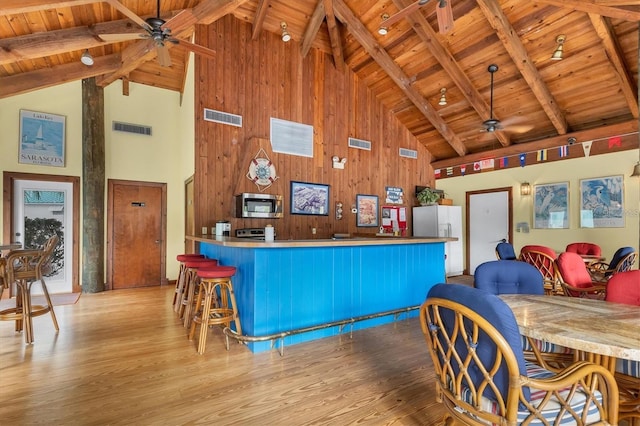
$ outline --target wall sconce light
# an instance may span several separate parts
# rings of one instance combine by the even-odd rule
[[[87,66],[91,66],[94,64],[94,60],[92,56],[88,51],[89,50],[85,50],[82,54],[80,59],[83,64]]]
[[[282,21],[280,25],[282,30],[282,34],[281,38],[283,42],[287,42],[291,40],[291,35],[289,34],[287,30],[287,26],[286,22]]]
[[[342,219],[343,215],[343,206],[342,202],[336,202],[335,207],[335,215],[337,220],[338,220]]]
[[[441,88],[440,92],[441,94],[438,104],[441,106],[447,105],[446,92],[446,88]]]
[[[551,57],[551,60],[562,60],[563,58],[563,45],[566,39],[566,35],[558,35],[556,39],[557,45],[556,49],[553,53]]]
[[[521,196],[526,196],[531,195],[531,185],[527,182],[522,182],[520,186],[520,192]]]
[[[388,28],[384,26],[380,26],[378,30],[378,34],[382,35],[386,35],[388,32]],[[388,18],[389,20],[389,15],[386,13],[385,13],[381,16],[382,22],[383,20],[382,25]]]
[[[345,158],[340,159],[338,156],[333,156],[332,159],[333,164],[333,168],[340,169],[344,169],[347,159]]]

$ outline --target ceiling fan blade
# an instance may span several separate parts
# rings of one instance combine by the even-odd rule
[[[110,34],[99,34],[98,37],[102,40],[106,42],[115,42],[131,40],[140,39],[144,39],[149,37],[148,33],[112,33]]]
[[[159,64],[164,67],[168,67],[171,66],[171,60],[168,48],[165,45],[161,44],[157,44],[156,46],[157,52],[157,56]]]
[[[192,43],[188,41],[179,39],[171,39],[170,41],[179,45],[197,54],[205,56],[211,58],[215,58],[216,54],[216,51],[197,44]]]
[[[152,30],[151,26],[144,20],[117,0],[107,0],[105,1],[115,8],[128,18],[135,22],[143,28],[148,31]]]
[[[519,116],[514,116],[501,121],[499,125],[500,129],[511,133],[525,133],[534,128],[533,124],[523,123],[527,118]]]
[[[441,0],[439,4],[436,8],[436,12],[439,31],[442,34],[446,34],[453,29],[453,22],[454,22],[451,4],[451,0]]]
[[[385,20],[381,22],[381,27],[385,27],[387,28],[396,23],[406,16],[412,13],[418,9],[423,5],[427,3],[426,1],[422,1],[418,0]]]

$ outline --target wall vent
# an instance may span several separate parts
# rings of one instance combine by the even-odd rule
[[[371,151],[371,142],[369,141],[359,139],[350,137],[348,140],[348,147],[353,148]]]
[[[204,120],[233,126],[238,127],[242,127],[242,116],[228,113],[205,108],[204,111]]]
[[[272,150],[275,152],[306,157],[313,157],[313,126],[295,122],[273,118],[270,119],[270,134]]]
[[[152,127],[135,124],[112,121],[112,129],[115,131],[131,133],[152,136]]]
[[[410,158],[413,159],[417,159],[418,157],[418,152],[415,150],[413,150],[405,148],[401,148],[400,147],[399,152],[400,157]]]

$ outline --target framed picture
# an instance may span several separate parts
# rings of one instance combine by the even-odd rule
[[[314,215],[320,215],[327,216],[329,213],[329,185],[319,184],[291,181],[291,203],[291,214]]]
[[[356,196],[357,218],[357,227],[378,227],[378,196],[372,195],[363,195],[359,194]]]
[[[569,190],[569,186],[568,182],[555,183],[538,185],[534,185],[534,228],[543,229],[565,229],[569,228],[569,214],[568,210]]]
[[[58,115],[47,113],[24,110],[20,110],[20,128],[19,157],[18,162],[25,164],[33,164],[60,167],[65,167],[65,116]]]
[[[580,227],[585,228],[610,227],[625,227],[624,217],[623,184],[624,179],[622,175],[580,180]]]

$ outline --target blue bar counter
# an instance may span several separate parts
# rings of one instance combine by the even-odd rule
[[[392,238],[356,238],[337,240],[279,240],[267,242],[229,237],[187,237],[197,242],[199,252],[209,258],[218,259],[219,264],[238,268],[233,280],[243,335],[260,336],[366,315],[419,305],[423,302],[429,289],[434,285],[445,281],[444,244],[449,238],[396,237]],[[284,344],[289,345],[339,334],[338,326],[285,337]],[[393,321],[393,315],[356,322],[353,330],[375,326]],[[248,343],[251,352],[259,352],[271,349],[271,341]],[[417,316],[418,310],[402,313],[402,318]]]

